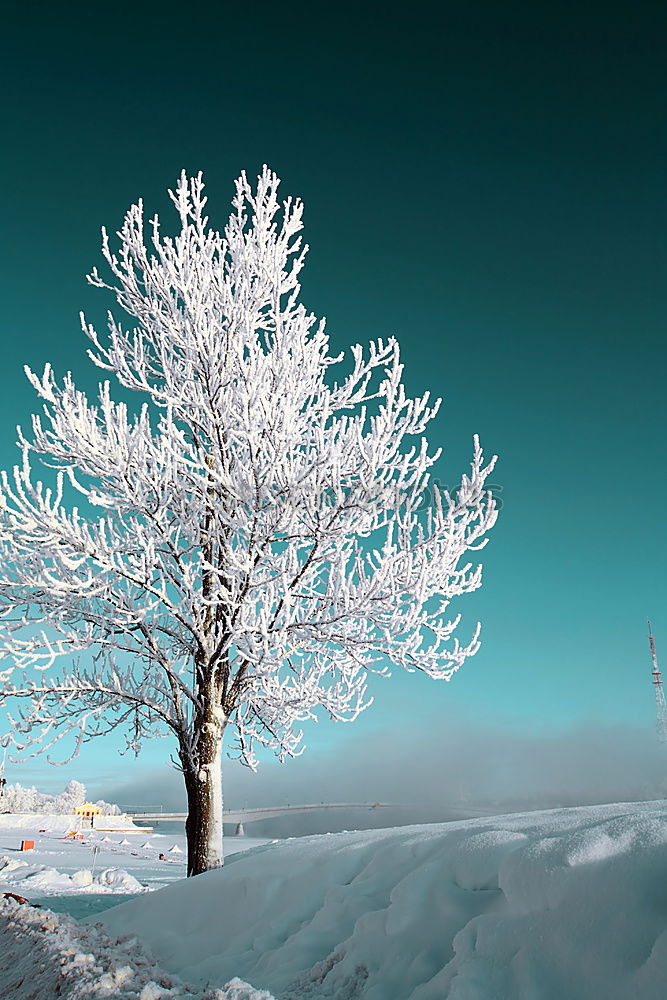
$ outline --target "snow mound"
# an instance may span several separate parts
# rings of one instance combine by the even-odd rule
[[[90,892],[139,893],[145,891],[141,883],[125,870],[116,868],[107,868],[94,877],[90,870],[84,869],[75,872],[70,875],[59,871],[53,867],[41,864],[29,864],[25,862],[0,856],[0,892],[4,883],[7,890],[28,895],[40,894],[53,895],[53,894]]]
[[[20,1000],[34,1000],[38,998],[59,997],[63,1000],[88,1000],[92,997],[103,997],[109,1000],[177,1000],[273,1000],[269,993],[256,990],[236,977],[221,989],[199,989],[164,971],[135,938],[112,939],[100,925],[85,926],[66,916],[0,899],[0,996]]]
[[[71,875],[71,883],[74,888],[84,888],[92,885],[94,880],[93,879],[92,872],[88,870],[81,870]]]
[[[517,1000],[664,999],[667,970],[667,802],[656,802],[564,809],[450,823],[296,839],[233,856],[223,868],[151,893],[97,915],[112,933],[134,933],[150,947],[165,968],[195,983],[226,982],[235,974],[269,990],[279,1000]]]
[[[56,890],[70,888],[74,885],[72,879],[69,875],[61,873],[51,866],[36,866],[36,868],[8,878],[14,887],[19,888],[27,892],[34,892],[38,890]],[[75,885],[76,889],[82,887],[79,883]]]
[[[136,893],[143,892],[144,888],[140,882],[133,876],[123,869],[113,868],[109,868],[102,871],[96,876],[94,880],[97,885],[113,888],[115,892],[130,893]]]
[[[0,859],[0,878],[4,879],[9,873],[21,868],[29,867],[28,863],[24,861],[7,857],[3,855]]]

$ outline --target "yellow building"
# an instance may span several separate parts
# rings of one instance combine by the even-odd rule
[[[93,827],[95,817],[103,814],[100,807],[90,802],[85,802],[75,808],[74,814],[88,820],[91,827]]]

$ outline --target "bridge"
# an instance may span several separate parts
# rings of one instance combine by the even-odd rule
[[[291,814],[313,812],[325,810],[370,810],[387,808],[388,804],[378,803],[369,804],[349,803],[292,805],[234,810],[225,810],[223,814],[223,823],[236,824],[238,836],[243,834],[243,824],[251,822],[278,817]],[[158,822],[163,821],[186,821],[187,812],[144,811],[127,810],[127,815],[134,820]]]

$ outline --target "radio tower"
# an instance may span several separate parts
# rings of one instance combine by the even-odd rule
[[[660,670],[658,666],[654,640],[652,633],[650,619],[648,622],[649,640],[651,652],[653,668],[652,672],[656,701],[657,718],[656,723],[657,735],[660,742],[667,742],[667,705],[665,698]]]

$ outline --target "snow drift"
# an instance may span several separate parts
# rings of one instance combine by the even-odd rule
[[[43,1000],[57,996],[64,1000],[90,1000],[93,996],[110,1000],[177,1000],[273,1000],[267,992],[257,991],[236,977],[220,990],[202,991],[165,972],[135,938],[112,939],[99,927],[84,927],[69,917],[15,903],[11,900],[0,900],[0,996],[20,1000]]]
[[[166,969],[196,983],[218,985],[237,975],[270,992],[279,1000],[446,1000],[588,1000],[595,995],[610,1000],[664,1000],[667,980],[667,803],[655,802],[564,809],[442,824],[311,837],[268,846],[231,858],[225,868],[168,887],[106,911],[99,917],[112,934],[138,934]]]
[[[83,892],[138,893],[145,891],[144,886],[133,876],[123,869],[117,868],[105,868],[96,875],[87,869],[82,869],[71,874],[64,873],[51,866],[42,864],[34,864],[15,858],[0,856],[0,891],[12,891],[20,894],[61,895],[67,893],[79,894]]]

